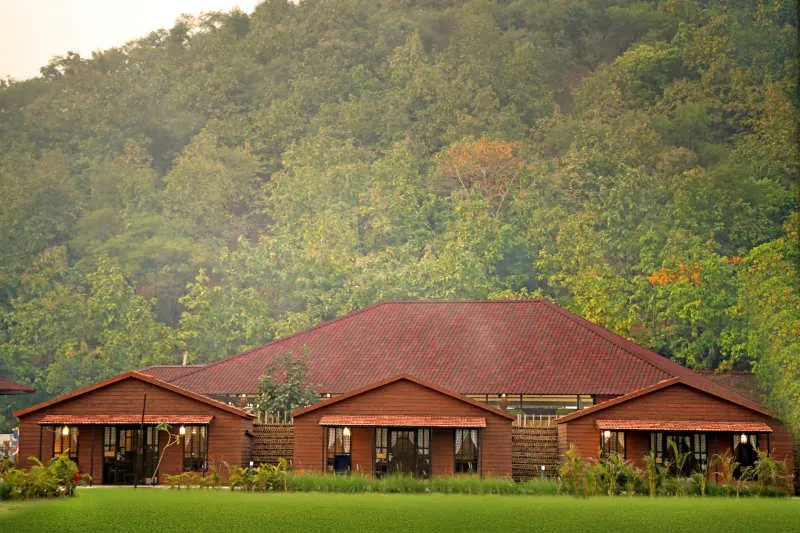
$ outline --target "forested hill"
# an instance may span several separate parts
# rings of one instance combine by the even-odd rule
[[[38,395],[4,402],[0,425],[9,425],[11,409],[132,368],[158,363],[206,363],[379,301],[392,299],[545,297],[691,368],[755,369],[775,409],[790,420],[800,421],[800,303],[797,288],[797,24],[794,1],[601,0],[427,1],[310,0],[298,3],[265,2],[250,16],[240,12],[207,14],[85,59],[73,54],[52,60],[35,80],[2,83],[0,99],[0,375],[38,387]]]

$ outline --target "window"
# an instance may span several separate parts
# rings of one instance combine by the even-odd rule
[[[207,448],[208,442],[206,425],[187,425],[185,427],[183,455],[184,471],[203,471],[207,470]]]
[[[351,436],[350,429],[346,427],[328,427],[327,447],[327,461],[326,465],[328,472],[340,474],[349,472],[351,467]]]
[[[65,455],[73,460],[77,460],[78,444],[78,428],[75,426],[68,426],[55,426],[54,431],[54,444],[53,453],[54,457]]]
[[[376,477],[380,477],[387,473],[388,467],[388,428],[384,427],[375,428],[375,473]]]
[[[752,467],[758,459],[758,434],[737,433],[732,436],[733,440],[732,445],[733,455],[735,459],[739,464],[733,476],[737,479],[741,478],[743,468]]]
[[[601,458],[610,456],[611,455],[617,455],[623,458],[625,457],[625,433],[623,432],[606,430],[601,432]]]
[[[663,464],[669,464],[669,475],[681,475],[685,476],[697,471],[707,472],[708,462],[707,441],[705,433],[668,434],[654,431],[651,435],[651,450],[654,454],[658,463]]]
[[[479,446],[478,433],[478,429],[455,429],[455,473],[478,473],[478,468]]]

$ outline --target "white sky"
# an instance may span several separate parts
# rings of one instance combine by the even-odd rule
[[[37,76],[40,68],[48,63],[52,57],[65,55],[67,51],[76,51],[83,57],[91,57],[92,51],[114,47],[144,36],[160,28],[170,29],[178,17],[185,12],[194,15],[209,11],[228,11],[237,6],[246,13],[251,13],[260,0],[0,0],[0,78],[12,77],[19,80]]]

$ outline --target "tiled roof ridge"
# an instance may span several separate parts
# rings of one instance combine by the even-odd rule
[[[254,347],[237,354],[222,358],[205,365],[201,365],[194,370],[181,375],[178,379],[182,379],[193,375],[200,370],[211,368],[223,363],[247,356],[269,345],[277,345],[337,323],[345,321],[380,307],[399,304],[404,305],[411,304],[415,305],[426,304],[453,304],[476,303],[500,303],[507,304],[511,303],[522,304],[539,303],[543,301],[539,299],[521,300],[487,300],[471,299],[467,300],[449,299],[428,299],[424,300],[390,300],[378,302],[365,307],[317,324],[308,328]]]

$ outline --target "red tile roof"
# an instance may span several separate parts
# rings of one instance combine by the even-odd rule
[[[343,394],[294,411],[291,414],[293,418],[321,409],[325,408],[333,404],[339,403],[351,398],[399,381],[408,381],[416,384],[420,386],[453,398],[464,403],[469,404],[482,410],[513,420],[515,416],[503,410],[461,395],[457,392],[449,391],[437,385],[425,382],[415,377],[404,374],[400,374],[365,386],[348,392]]]
[[[175,384],[203,394],[252,394],[258,391],[258,380],[268,363],[278,356],[289,353],[306,358],[309,379],[319,393],[342,393],[399,373],[406,373],[461,393],[501,393],[621,395],[674,376],[697,377],[691,371],[556,306],[544,300],[521,301],[433,301],[381,303],[195,370],[172,380]]]
[[[0,395],[7,395],[22,394],[31,393],[35,392],[35,389],[26,385],[21,384],[5,379],[0,378]]]
[[[759,422],[719,422],[695,421],[649,420],[597,420],[596,424],[599,430],[612,430],[669,431],[706,432],[731,432],[754,433],[770,433],[774,430],[767,424]]]
[[[133,424],[137,425],[142,423],[142,415],[46,415],[37,423],[41,425],[100,425]],[[156,425],[161,423],[176,424],[209,424],[214,416],[206,415],[144,415],[144,424],[151,425]]]
[[[18,418],[53,405],[72,399],[127,379],[133,379],[145,382],[227,412],[246,418],[255,418],[253,414],[207,397],[197,393],[166,382],[149,375],[133,371],[129,371],[71,392],[14,412],[13,416]],[[134,407],[130,408],[135,411]]]
[[[486,418],[478,417],[419,416],[391,415],[367,416],[363,415],[341,416],[330,415],[321,417],[318,425],[327,426],[376,427],[406,427],[429,428],[435,427],[456,428],[486,428]]]
[[[203,365],[153,365],[139,370],[140,373],[146,374],[168,382],[205,366]]]

